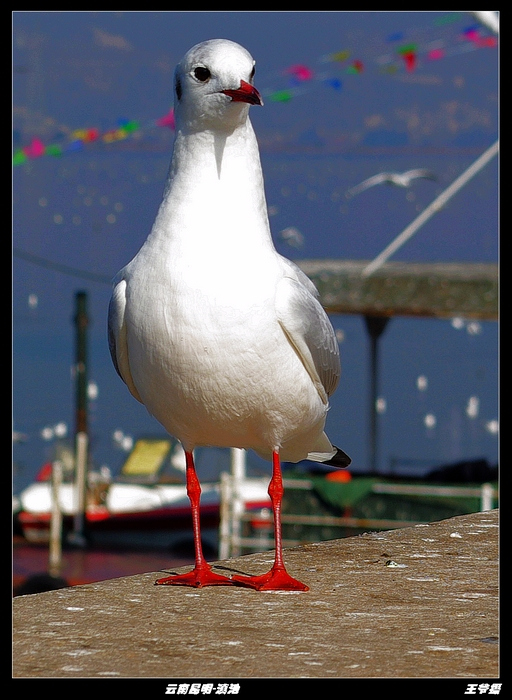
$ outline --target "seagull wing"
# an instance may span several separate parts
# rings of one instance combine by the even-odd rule
[[[419,169],[412,169],[403,173],[402,177],[410,179],[419,178],[424,178],[433,180],[437,180],[437,176],[432,172],[426,169],[417,168]]]
[[[306,288],[314,298],[318,300],[320,296],[316,287],[311,280],[296,263],[283,256],[279,255],[280,260],[284,267],[285,277],[290,277],[298,282]]]
[[[125,382],[133,396],[142,403],[142,400],[133,382],[130,369],[128,353],[127,336],[127,331],[125,319],[126,295],[127,281],[122,277],[122,270],[114,280],[114,287],[108,310],[108,336],[110,353],[115,368],[121,379]]]
[[[341,373],[341,369],[338,345],[333,328],[326,313],[317,298],[318,294],[313,284],[299,268],[290,262],[286,276],[282,278],[278,285],[275,303],[277,318],[285,334],[304,365],[323,400],[326,404],[329,397],[336,389]]]
[[[348,190],[347,193],[349,196],[353,196],[371,187],[382,183],[390,180],[390,173],[379,173],[365,180],[359,184]]]

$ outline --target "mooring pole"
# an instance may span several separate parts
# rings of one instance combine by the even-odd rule
[[[76,293],[76,313],[75,317],[76,343],[75,379],[76,387],[76,419],[75,442],[75,488],[77,509],[74,519],[74,526],[70,541],[77,546],[85,546],[85,519],[88,451],[88,426],[87,403],[87,329],[88,325],[87,306],[87,292],[80,291]]]
[[[377,403],[379,385],[379,339],[390,319],[382,316],[373,316],[365,315],[365,322],[370,338],[370,395],[369,418],[369,465],[371,473],[377,473],[378,420]]]
[[[50,526],[50,534],[49,555],[48,572],[50,576],[56,577],[60,576],[62,564],[62,512],[60,504],[60,491],[62,483],[63,468],[60,460],[54,460],[52,464],[51,489],[52,489],[52,506]]]

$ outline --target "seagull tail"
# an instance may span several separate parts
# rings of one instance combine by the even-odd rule
[[[351,458],[341,449],[333,446],[333,453],[323,453],[313,452],[308,454],[308,459],[317,462],[321,462],[322,464],[338,468],[347,468],[351,463]]]
[[[322,463],[339,468],[344,468],[348,467],[351,463],[351,459],[344,451],[339,448],[335,447],[336,451],[335,455],[330,459]]]

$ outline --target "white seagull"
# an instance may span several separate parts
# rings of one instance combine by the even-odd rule
[[[499,33],[499,11],[471,11],[470,14],[474,16],[481,24],[485,26],[492,31],[497,34]]]
[[[329,395],[337,388],[340,372],[339,350],[333,328],[318,299],[316,288],[297,266],[277,253],[271,240],[257,140],[248,116],[249,106],[263,103],[253,83],[255,62],[245,48],[231,41],[219,39],[199,43],[188,51],[175,70],[175,143],[163,200],[149,236],[135,258],[116,275],[109,310],[109,339],[113,363],[130,391],[169,432],[180,440],[185,452],[187,487],[192,509],[196,560],[193,571],[157,580],[158,585],[239,585],[268,590],[308,590],[307,586],[288,575],[283,561],[280,514],[283,491],[280,459],[296,462],[307,458],[340,467],[348,466],[351,458],[331,444],[324,431]],[[247,448],[272,461],[273,470],[269,488],[275,523],[275,561],[271,571],[261,576],[221,576],[214,573],[202,554],[199,517],[200,485],[194,468],[193,449],[200,446]]]
[[[412,169],[402,173],[390,172],[382,172],[367,179],[347,191],[346,196],[351,197],[373,186],[385,183],[405,188],[411,187],[413,180],[420,178],[432,180],[437,180],[437,176],[429,170],[421,169]]]

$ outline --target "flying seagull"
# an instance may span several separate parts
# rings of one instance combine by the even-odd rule
[[[113,363],[132,394],[181,443],[185,451],[187,488],[192,510],[196,559],[193,571],[160,579],[156,584],[193,586],[238,585],[267,590],[307,590],[307,586],[288,575],[283,559],[280,514],[283,491],[280,460],[296,462],[306,458],[346,468],[351,458],[332,444],[324,432],[329,397],[336,388],[340,374],[339,350],[333,328],[319,301],[315,286],[296,265],[277,253],[271,238],[257,141],[248,114],[250,105],[263,105],[253,81],[256,64],[247,50],[232,41],[217,39],[201,43],[190,49],[175,69],[175,143],[163,200],[149,236],[134,259],[116,275],[109,311],[109,336]],[[260,576],[221,576],[205,561],[201,547],[199,503],[201,490],[194,463],[193,450],[201,446],[249,448],[273,463],[269,492],[273,506],[275,533],[275,561],[271,571]]]
[[[347,191],[346,196],[351,197],[373,186],[386,183],[401,187],[407,188],[411,186],[414,180],[420,178],[432,180],[437,180],[437,176],[429,170],[419,168],[406,171],[402,173],[388,172],[383,172],[375,175],[365,180]]]

